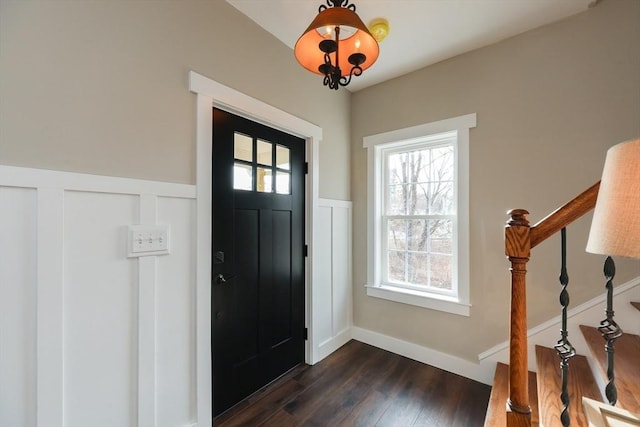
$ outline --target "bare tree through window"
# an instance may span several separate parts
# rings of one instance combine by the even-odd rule
[[[452,144],[433,146],[423,146],[398,152],[390,152],[386,157],[386,172],[387,180],[385,212],[387,236],[387,279],[392,282],[448,290],[452,290],[453,221],[456,213],[454,179],[454,148]]]

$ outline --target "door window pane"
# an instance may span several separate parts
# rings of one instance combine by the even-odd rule
[[[234,133],[234,158],[238,160],[243,160],[249,162],[253,162],[253,155],[252,146],[253,148],[252,138],[242,134],[238,133]]]
[[[233,185],[234,189],[251,191],[252,189],[253,175],[251,166],[246,165],[238,163],[234,163],[234,174]]]
[[[272,158],[273,144],[267,141],[261,140],[257,140],[257,161],[259,164],[271,166],[272,164]]]
[[[276,192],[280,194],[290,194],[290,173],[287,172],[277,171],[276,176]]]
[[[276,148],[276,166],[281,169],[290,170],[289,149],[283,146],[277,145]]]
[[[258,167],[257,170],[257,192],[272,192],[272,183],[273,179],[272,175],[272,171],[270,168],[266,168]]]

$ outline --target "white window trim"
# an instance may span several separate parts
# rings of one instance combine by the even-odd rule
[[[368,166],[367,247],[367,282],[365,286],[369,296],[465,316],[470,316],[469,272],[469,129],[476,127],[476,113],[466,115],[369,136],[363,137],[363,145],[368,151]],[[458,297],[454,297],[427,292],[417,291],[383,284],[380,259],[382,251],[381,232],[381,208],[382,204],[381,181],[381,162],[376,161],[376,154],[384,148],[399,142],[407,143],[412,140],[452,131],[457,131],[456,155],[458,171],[457,177],[458,263]]]

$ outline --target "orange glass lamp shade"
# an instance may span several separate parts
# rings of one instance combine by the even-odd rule
[[[607,153],[586,250],[590,253],[623,257],[640,258],[640,139],[618,144],[610,148]]]
[[[295,56],[299,64],[311,72],[325,76],[324,84],[333,89],[338,89],[338,86],[345,86],[349,83],[352,76],[358,76],[378,59],[379,47],[377,42],[355,11],[355,5],[346,6],[349,1],[341,0],[328,0],[332,7],[320,6],[319,13],[296,43],[294,50]]]

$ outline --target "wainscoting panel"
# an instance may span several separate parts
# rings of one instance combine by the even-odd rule
[[[36,251],[36,211],[37,195],[35,190],[22,188],[0,187],[0,426],[36,426],[36,261],[34,255]]]
[[[64,273],[63,310],[64,416],[65,426],[74,427],[93,425],[97,427],[134,425],[137,414],[136,410],[137,350],[136,346],[137,290],[137,259],[126,257],[126,225],[137,223],[137,196],[127,195],[66,191],[64,195]]]
[[[314,252],[320,264],[314,265],[313,308],[319,313],[314,313],[315,322],[313,342],[317,343],[314,347],[314,362],[318,362],[351,339],[352,311],[351,229],[352,225],[351,202],[335,200],[319,199],[317,219],[318,229],[321,231],[314,243]]]
[[[120,426],[179,427],[196,425],[195,222],[195,186],[23,168],[0,166],[0,368],[0,426],[105,427]],[[164,224],[170,227],[170,254],[127,259],[127,226],[137,224]]]
[[[156,365],[158,374],[157,381],[157,415],[156,426],[161,427],[183,426],[188,419],[195,421],[196,413],[195,389],[196,385],[196,360],[195,356],[196,342],[195,265],[195,205],[183,203],[181,199],[158,197],[158,224],[172,224],[172,248],[180,248],[179,252],[172,250],[172,256],[158,257],[157,274],[156,310],[163,315],[157,317]]]

